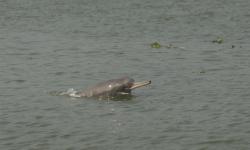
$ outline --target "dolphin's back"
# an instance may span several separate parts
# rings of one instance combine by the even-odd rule
[[[79,94],[82,96],[89,97],[108,96],[112,96],[116,95],[119,91],[121,91],[124,86],[123,81],[128,79],[126,78],[128,77],[123,77],[125,78],[115,79],[109,80],[98,84],[92,87],[88,88]],[[130,78],[129,80],[131,80]]]

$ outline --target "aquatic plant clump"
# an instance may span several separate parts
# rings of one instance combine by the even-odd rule
[[[157,42],[155,42],[151,44],[151,48],[161,48],[161,45]]]
[[[222,44],[224,41],[222,37],[219,37],[211,42],[215,43]]]

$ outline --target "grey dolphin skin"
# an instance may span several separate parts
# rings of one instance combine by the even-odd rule
[[[113,97],[118,95],[131,94],[131,91],[134,89],[145,86],[152,83],[150,82],[152,81],[135,82],[134,79],[127,77],[121,77],[123,78],[109,80],[105,82],[100,83],[96,85],[78,93],[77,94],[81,97]]]

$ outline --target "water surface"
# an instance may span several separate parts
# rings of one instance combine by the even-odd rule
[[[147,1],[137,0],[132,1],[112,0],[103,1],[77,0],[41,0],[1,0],[0,5],[0,140],[0,149],[93,149],[155,149],[184,150],[188,149],[207,150],[223,149],[230,150],[240,149],[244,150],[250,148],[250,104],[249,100],[250,78],[250,43],[249,10],[250,2],[246,0],[232,1],[215,0],[204,2],[198,1],[168,0]],[[122,76],[130,76],[137,80],[152,80],[152,85],[134,91],[132,100],[122,101],[102,101],[90,99],[81,99],[50,95],[50,91],[62,91],[70,88],[81,89],[101,81]],[[154,42],[158,42],[163,46],[158,49],[150,46]],[[221,44],[211,42],[219,37],[224,38]]]

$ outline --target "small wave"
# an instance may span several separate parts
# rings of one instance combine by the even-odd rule
[[[63,96],[78,97],[82,97],[78,94],[79,92],[78,91],[72,88],[71,88],[66,91],[54,91],[50,92],[51,95],[58,96]]]

